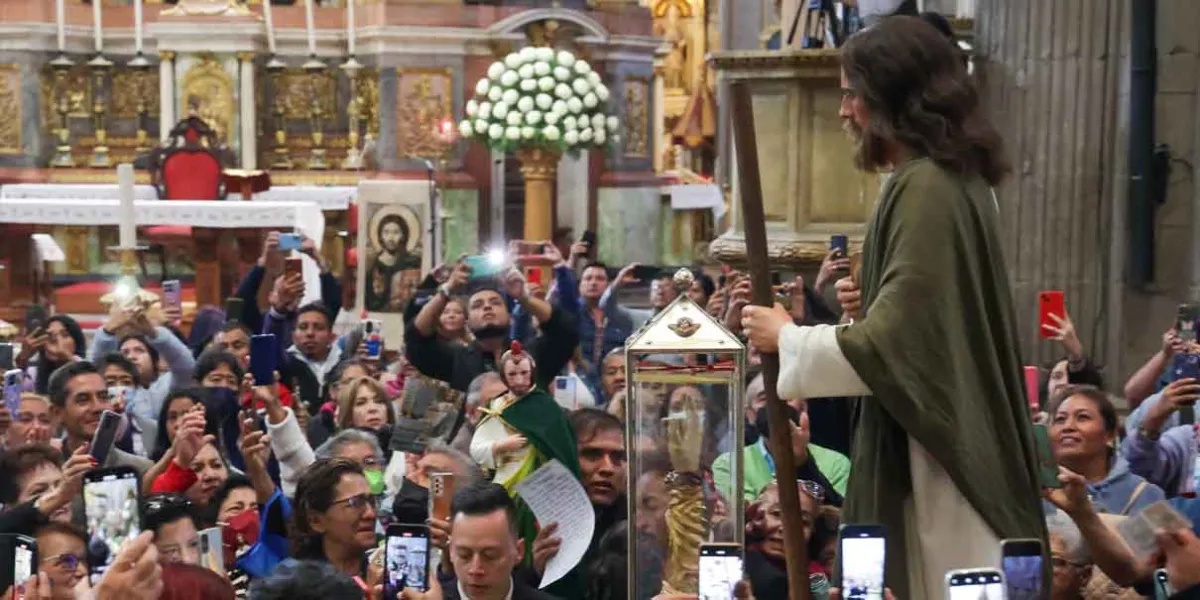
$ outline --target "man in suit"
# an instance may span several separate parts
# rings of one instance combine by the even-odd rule
[[[558,600],[554,597],[514,580],[513,572],[525,555],[524,541],[518,531],[516,505],[503,487],[494,483],[482,483],[457,490],[451,505],[452,529],[449,555],[456,575],[441,581],[445,600]]]

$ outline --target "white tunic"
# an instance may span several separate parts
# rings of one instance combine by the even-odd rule
[[[909,455],[913,494],[905,500],[908,563],[912,598],[943,598],[945,574],[950,570],[982,567],[997,568],[1001,566],[1000,539],[961,493],[940,464],[913,438],[909,437]],[[779,353],[781,370],[777,386],[779,397],[783,399],[871,396],[871,391],[858,375],[841,350],[836,337],[837,327],[829,325],[804,327],[788,324],[780,332]]]

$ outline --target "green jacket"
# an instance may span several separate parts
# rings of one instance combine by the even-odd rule
[[[773,465],[766,460],[764,439],[742,449],[743,493],[746,501],[754,501],[765,486],[773,480],[775,475]],[[850,460],[839,452],[810,443],[807,448],[810,457],[838,494],[844,496],[850,473]],[[714,483],[718,490],[727,498],[731,497],[732,487],[731,459],[732,453],[724,453],[715,460],[712,467]]]

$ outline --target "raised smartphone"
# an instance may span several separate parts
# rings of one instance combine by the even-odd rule
[[[571,377],[559,376],[554,379],[553,386],[553,393],[554,399],[564,410],[575,410],[577,407],[577,391],[578,379]]]
[[[1040,410],[1040,370],[1035,366],[1024,366],[1024,374],[1026,397],[1028,406],[1034,411]]]
[[[1200,307],[1194,304],[1180,304],[1177,308],[1177,316],[1175,326],[1176,336],[1182,341],[1186,343],[1192,343],[1197,341],[1197,337],[1195,328],[1197,320],[1200,319]]]
[[[474,255],[463,258],[463,263],[467,265],[470,270],[470,279],[475,280],[493,278],[500,274],[503,268],[503,258],[499,258],[486,254]]]
[[[242,298],[238,297],[230,297],[225,299],[224,304],[224,309],[227,322],[241,322],[243,318],[244,306],[244,302]]]
[[[836,234],[830,237],[830,250],[837,251],[836,258],[849,258],[848,238],[845,234]]]
[[[11,343],[0,343],[0,370],[6,370],[14,368],[14,361],[16,353],[17,353],[15,345]]]
[[[1044,291],[1039,293],[1039,334],[1041,338],[1046,339],[1054,337],[1053,333],[1047,326],[1056,330],[1060,325],[1049,315],[1055,315],[1061,319],[1066,316],[1064,293],[1061,291]]]
[[[201,566],[213,571],[224,577],[226,573],[222,530],[219,526],[198,531],[198,536],[200,544],[200,556]]]
[[[383,349],[383,339],[382,334],[383,326],[381,320],[373,319],[367,319],[363,321],[363,342],[368,358],[373,359],[379,359]]]
[[[282,233],[279,237],[279,250],[283,251],[300,250],[304,239],[301,234],[293,233]]]
[[[886,552],[886,528],[881,525],[857,525],[843,524],[839,530],[839,557],[841,564],[843,598],[847,600],[880,600],[884,599]]]
[[[89,471],[84,476],[83,494],[85,518],[89,535],[88,560],[92,584],[96,583],[116,558],[118,551],[126,541],[138,535],[141,530],[139,509],[140,505],[139,478],[133,467],[114,467]]]
[[[1004,578],[1000,571],[990,568],[981,568],[949,571],[945,579],[947,600],[1005,600],[1005,589]]]
[[[1188,378],[1200,380],[1200,354],[1184,353],[1177,353],[1172,358],[1169,373],[1172,380]]]
[[[286,258],[284,265],[284,272],[287,277],[298,276],[303,277],[303,259],[299,257],[295,257],[293,258]]]
[[[171,307],[182,310],[182,288],[179,280],[167,280],[162,282],[163,302],[164,308]]]
[[[591,230],[585,230],[580,240],[582,242],[588,245],[589,249],[590,250],[594,249],[596,245],[597,236],[595,231]]]
[[[428,591],[430,537],[428,527],[416,524],[392,524],[386,529],[385,554],[385,592],[384,597],[393,598],[406,588],[423,591]]]
[[[1062,487],[1059,477],[1059,466],[1053,453],[1048,428],[1045,424],[1034,424],[1033,429],[1038,465],[1038,472],[1040,484],[1047,488],[1058,488]]]
[[[1002,559],[1002,568],[1007,594],[1007,600],[1041,600],[1043,585],[1043,545],[1039,539],[1007,539],[1001,541]]]
[[[46,321],[48,317],[46,308],[38,304],[34,304],[29,306],[26,310],[24,321],[25,329],[25,335],[29,336],[38,330],[45,326]]]
[[[743,577],[743,567],[742,548],[739,544],[705,543],[700,546],[698,577],[698,600],[732,600],[734,587]]]
[[[250,367],[256,386],[272,385],[275,381],[275,373],[278,369],[278,359],[279,353],[276,335],[270,334],[263,334],[251,336],[250,361]]]
[[[104,466],[113,446],[120,435],[121,424],[123,419],[121,414],[107,409],[102,414],[98,425],[89,447],[89,453],[95,460],[97,465]]]
[[[23,372],[19,369],[14,369],[5,371],[3,381],[3,397],[5,406],[15,419],[16,414],[19,409],[23,378]]]
[[[12,569],[2,586],[6,588],[11,585],[13,590],[13,600],[26,600],[30,598],[27,594],[27,586],[29,581],[37,572],[37,545],[35,540],[25,536],[16,534],[4,536],[10,547],[12,562]]]
[[[447,472],[430,473],[429,504],[429,517],[435,519],[449,523],[451,516],[451,503],[455,490],[455,474]]]

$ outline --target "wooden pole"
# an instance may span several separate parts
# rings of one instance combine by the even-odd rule
[[[748,264],[753,288],[752,304],[769,307],[774,304],[767,250],[763,203],[751,92],[746,82],[734,82],[731,88],[732,123],[740,181],[741,204]],[[784,538],[790,600],[810,600],[806,549],[800,512],[799,488],[795,480],[796,466],[791,447],[790,426],[784,404],[778,397],[776,387],[780,368],[777,354],[761,353],[761,360],[767,403],[770,450],[775,463],[785,533]]]

